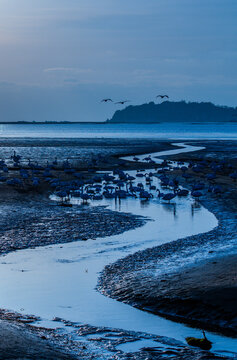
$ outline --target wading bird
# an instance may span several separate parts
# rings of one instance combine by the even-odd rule
[[[187,337],[186,340],[188,344],[188,345],[198,347],[202,349],[203,350],[210,350],[212,346],[212,342],[207,339],[204,330],[203,332],[203,336],[205,336],[201,339],[192,337]]]
[[[174,193],[167,193],[163,195],[162,200],[165,200],[169,202],[174,198],[176,197],[176,194]]]

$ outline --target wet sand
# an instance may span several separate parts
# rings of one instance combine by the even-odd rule
[[[5,254],[11,251],[23,249],[69,242],[76,241],[85,241],[88,239],[94,239],[122,233],[131,229],[144,225],[146,219],[126,213],[111,211],[102,206],[92,206],[83,205],[70,208],[60,206],[39,194],[33,193],[28,193],[26,198],[26,194],[18,193],[15,189],[9,188],[6,190],[6,186],[0,189],[1,207],[2,213],[0,221],[0,254]]]
[[[0,359],[20,359],[24,360],[25,359],[54,360],[58,359],[67,360],[72,359],[78,359],[71,354],[70,354],[65,351],[62,346],[59,346],[48,341],[43,331],[37,334],[25,326],[18,323],[9,322],[9,321],[0,320],[0,337],[1,341],[0,346]]]
[[[62,168],[62,162],[68,159],[70,162],[78,171],[91,169],[98,170],[105,170],[123,166],[124,169],[137,169],[137,165],[130,162],[128,165],[125,161],[120,161],[119,157],[135,154],[142,154],[152,152],[167,150],[176,148],[169,141],[163,140],[158,141],[154,140],[130,139],[65,139],[31,139],[13,138],[9,139],[1,138],[0,147],[0,158],[10,158],[14,150],[22,156],[23,163],[27,168],[29,160],[33,161],[37,161],[39,165],[45,166],[48,160],[52,162],[57,156],[59,164],[56,167],[58,170]],[[92,162],[96,157],[97,163]],[[146,169],[149,166],[145,164]]]
[[[191,360],[231,359],[229,356],[218,356],[206,351],[200,351],[199,349],[183,345],[183,343],[166,337],[147,334],[147,333],[128,331],[103,327],[100,328],[88,325],[80,325],[71,323],[62,319],[55,319],[65,326],[70,328],[70,332],[63,332],[59,329],[55,330],[32,326],[26,323],[25,318],[21,319],[13,320],[14,315],[5,315],[6,320],[0,320],[0,359],[12,359],[23,360],[27,359],[44,360],[55,360],[59,359],[66,360],[90,360],[94,359],[103,360],[159,360],[168,359]],[[123,351],[123,345],[132,344],[133,351],[127,350]],[[136,350],[135,343],[139,347],[143,344],[142,350]],[[8,321],[11,316],[11,321]]]

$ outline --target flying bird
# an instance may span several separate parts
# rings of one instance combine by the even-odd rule
[[[113,102],[113,100],[109,98],[105,98],[107,99],[102,99],[101,102],[106,102],[104,103],[109,102]]]
[[[121,101],[114,103],[117,104],[122,104],[122,105],[130,101],[131,100],[123,100],[125,101]]]
[[[167,95],[159,95],[155,96],[158,98],[159,96],[161,99],[165,98],[169,98],[169,96]]]

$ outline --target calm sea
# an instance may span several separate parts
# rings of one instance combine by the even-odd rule
[[[0,137],[5,138],[13,137],[28,138],[97,138],[132,138],[173,139],[181,140],[182,139],[226,139],[237,140],[237,123],[227,123],[223,124],[219,123],[204,123],[206,124],[193,123],[189,124],[185,123],[171,123],[149,124],[115,124],[82,123],[78,124],[12,124],[0,125]]]

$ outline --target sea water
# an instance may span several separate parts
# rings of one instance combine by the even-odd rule
[[[0,124],[0,138],[12,138],[16,137],[25,138],[75,138],[129,138],[174,139],[180,140],[185,139],[214,139],[237,140],[237,122],[215,123],[187,123],[170,123],[148,124],[119,124],[97,123],[43,124]]]

